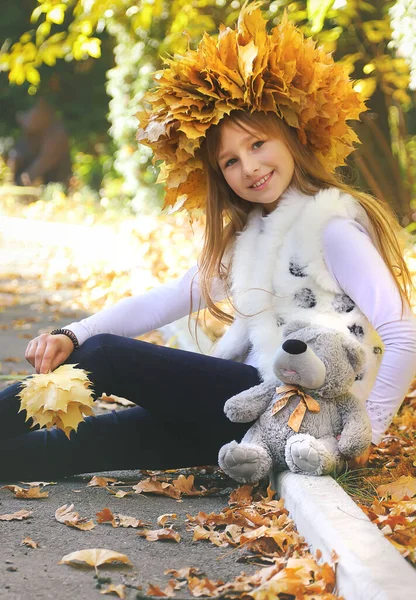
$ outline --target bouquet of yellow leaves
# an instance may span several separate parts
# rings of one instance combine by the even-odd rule
[[[61,366],[51,373],[34,375],[23,382],[23,387],[19,395],[21,402],[21,407],[19,412],[23,410],[27,411],[26,422],[29,418],[33,418],[33,425],[50,428],[54,425],[63,431],[69,439],[72,430],[76,431],[80,422],[84,420],[84,416],[93,415],[93,401],[90,381],[87,372],[71,364]]]

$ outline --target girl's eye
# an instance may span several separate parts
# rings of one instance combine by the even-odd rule
[[[237,159],[231,159],[229,160],[225,163],[225,168],[226,168],[233,165],[235,160]]]
[[[260,140],[253,143],[253,148],[256,149],[260,147],[264,144],[264,141],[260,141]]]

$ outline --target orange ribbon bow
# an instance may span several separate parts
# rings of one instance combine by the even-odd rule
[[[274,404],[272,410],[272,415],[274,415],[286,406],[290,399],[294,396],[301,397],[298,404],[290,416],[287,423],[290,428],[296,432],[298,432],[301,426],[302,422],[307,410],[313,413],[318,413],[320,409],[319,403],[313,398],[305,393],[297,387],[293,385],[283,385],[276,388],[276,393],[282,395]]]

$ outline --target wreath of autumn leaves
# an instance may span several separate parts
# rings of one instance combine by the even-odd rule
[[[154,153],[154,162],[163,161],[158,179],[166,188],[165,206],[183,206],[189,210],[203,207],[205,203],[205,184],[199,150],[208,129],[234,110],[258,111],[274,113],[296,130],[303,144],[309,144],[321,162],[331,171],[343,163],[359,140],[347,121],[357,119],[366,108],[343,66],[335,63],[332,57],[316,46],[314,40],[306,38],[284,15],[281,22],[268,35],[260,7],[262,2],[256,1],[243,6],[235,30],[221,25],[216,40],[205,33],[196,50],[189,50],[183,55],[165,61],[167,67],[154,74],[156,86],[145,95],[143,102],[147,107],[136,114],[139,121],[138,141],[150,147]]]

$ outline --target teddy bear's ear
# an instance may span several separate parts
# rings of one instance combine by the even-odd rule
[[[344,347],[349,361],[351,365],[355,372],[360,372],[364,366],[365,358],[365,353],[361,345],[357,343],[352,340],[348,340],[344,342]]]
[[[283,329],[283,335],[286,339],[288,337],[295,332],[310,326],[310,323],[301,321],[292,321],[285,325]]]

